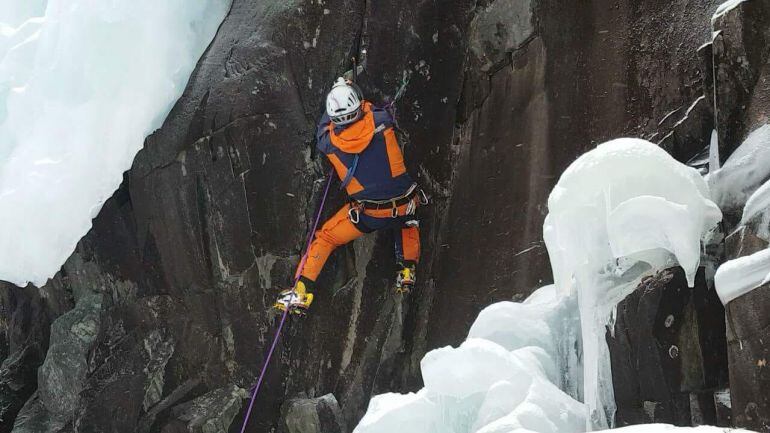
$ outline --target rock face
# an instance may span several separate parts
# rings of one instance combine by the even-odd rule
[[[0,367],[0,432],[10,432],[16,415],[35,391],[37,386],[38,369],[46,356],[52,317],[55,313],[50,310],[41,295],[45,293],[33,288],[23,289],[4,284],[0,292],[2,302],[2,316],[1,323],[4,359]]]
[[[770,4],[766,1],[744,1],[714,21],[713,61],[715,82],[715,98],[717,110],[720,156],[723,161],[740,144],[750,132],[767,122],[770,111],[770,47],[770,29],[767,24],[770,20]]]
[[[720,155],[723,160],[741,143],[752,130],[767,123],[770,118],[770,28],[770,3],[766,1],[746,1],[714,20],[715,33],[713,54]],[[770,332],[770,287],[763,286],[728,303],[726,313],[732,413],[735,425],[762,432],[770,432],[770,368],[766,365],[770,355],[770,342],[767,338]],[[730,233],[725,242],[725,259],[732,259],[751,254],[768,247],[767,239],[759,238],[759,227],[752,222],[744,227],[736,227],[742,209],[731,210],[735,216],[726,220],[725,232]]]
[[[348,431],[342,418],[339,405],[335,397],[331,394],[312,399],[293,399],[286,402],[282,408],[283,428],[286,433],[343,433]]]
[[[724,309],[714,289],[707,284],[703,267],[697,274],[694,288],[689,288],[681,267],[664,271],[643,281],[638,289],[618,305],[614,330],[607,335],[612,364],[613,383],[617,405],[616,424],[620,426],[643,423],[669,423],[683,426],[704,424],[717,425],[718,421],[715,393],[727,386],[727,360],[725,336]]]
[[[731,396],[733,417],[736,425],[759,431],[770,431],[770,367],[766,364],[770,358],[770,343],[766,340],[770,332],[770,285],[764,285],[728,303],[726,307],[727,313],[727,336],[730,371]],[[757,252],[768,247],[768,242],[752,234],[752,229],[744,226],[726,239],[726,259],[732,259]]]
[[[470,1],[234,0],[228,15],[162,128],[149,137],[117,192],[106,204],[60,273],[43,288],[11,288],[2,305],[21,319],[0,324],[8,335],[32,335],[23,345],[7,337],[3,372],[18,377],[1,422],[3,431],[162,432],[235,430],[243,413],[240,389],[248,389],[259,372],[273,332],[274,318],[268,311],[279,288],[290,282],[327,168],[312,148],[314,128],[329,82],[349,68],[352,54],[367,49],[366,70],[359,82],[372,100],[380,104],[406,83],[397,107],[410,170],[434,198],[422,215],[423,253],[417,290],[407,298],[394,297],[390,287],[394,269],[388,236],[370,236],[338,251],[321,278],[311,316],[291,322],[266,377],[248,432],[275,432],[287,399],[335,395],[341,426],[354,427],[373,393],[418,387],[420,359],[428,349],[461,341],[478,310],[492,301],[524,297],[551,275],[541,236],[546,197],[562,170],[579,154],[606,139],[629,134],[659,142],[684,162],[704,148],[714,121],[710,46],[697,50],[709,36],[709,19],[719,0],[614,1],[500,0]],[[756,50],[724,32],[724,44],[713,48],[714,58],[732,59],[735,50]],[[38,374],[11,369],[26,347],[38,347],[29,364]],[[328,216],[345,199],[337,192],[323,215]],[[731,67],[715,74],[732,78]]]
[[[227,387],[214,390],[189,402],[176,406],[171,412],[172,421],[168,422],[161,430],[162,433],[224,433],[228,431],[234,419],[240,410],[243,399],[248,396],[246,391],[231,385]]]

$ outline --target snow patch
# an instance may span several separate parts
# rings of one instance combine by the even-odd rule
[[[79,240],[91,228],[91,220],[118,186],[147,135],[159,127],[185,87],[189,76],[229,8],[229,0],[169,0],[162,2],[143,0],[90,1],[86,0],[0,0],[0,198],[0,259],[0,278],[22,286],[31,281],[40,286],[58,271]]]

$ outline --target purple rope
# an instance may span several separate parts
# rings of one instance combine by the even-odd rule
[[[244,433],[252,412],[254,403],[267,370],[267,368],[274,352],[284,325],[288,316],[290,310],[287,308],[283,313],[270,348],[266,357],[264,364],[257,382],[252,391],[249,404],[240,433]],[[296,287],[307,259],[309,248],[311,244],[321,216],[333,177],[333,168],[329,173],[327,184],[313,225],[307,236],[307,242],[305,247],[305,251],[295,274],[294,283],[292,287]]]

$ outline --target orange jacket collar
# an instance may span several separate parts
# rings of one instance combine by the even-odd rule
[[[347,126],[337,134],[334,130],[334,124],[330,122],[328,127],[332,144],[343,152],[356,154],[364,151],[371,141],[374,134],[375,128],[374,116],[371,108],[372,104],[368,102],[364,101],[363,106],[363,117],[359,120]]]

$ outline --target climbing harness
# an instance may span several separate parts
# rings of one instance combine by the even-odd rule
[[[252,388],[249,405],[241,428],[240,433],[244,433],[252,412],[253,406],[267,370],[269,364],[276,347],[286,320],[292,309],[288,307],[283,313],[270,348],[267,355],[256,385]],[[304,252],[301,260],[294,277],[294,283],[291,287],[296,287],[308,257],[309,249],[314,237],[329,191],[332,182],[334,170],[332,169],[329,173],[324,193],[321,200],[314,222],[308,234]]]
[[[392,218],[397,218],[400,216],[414,215],[418,204],[424,206],[429,203],[428,195],[419,187],[417,183],[413,183],[409,189],[402,195],[391,199],[383,200],[368,200],[364,199],[358,200],[351,200],[348,214],[350,221],[354,224],[358,224],[361,213],[367,214],[367,210],[372,214],[379,214],[379,210],[389,210],[388,215],[373,215],[371,216],[382,217],[388,216]],[[403,212],[400,211],[403,206]]]

